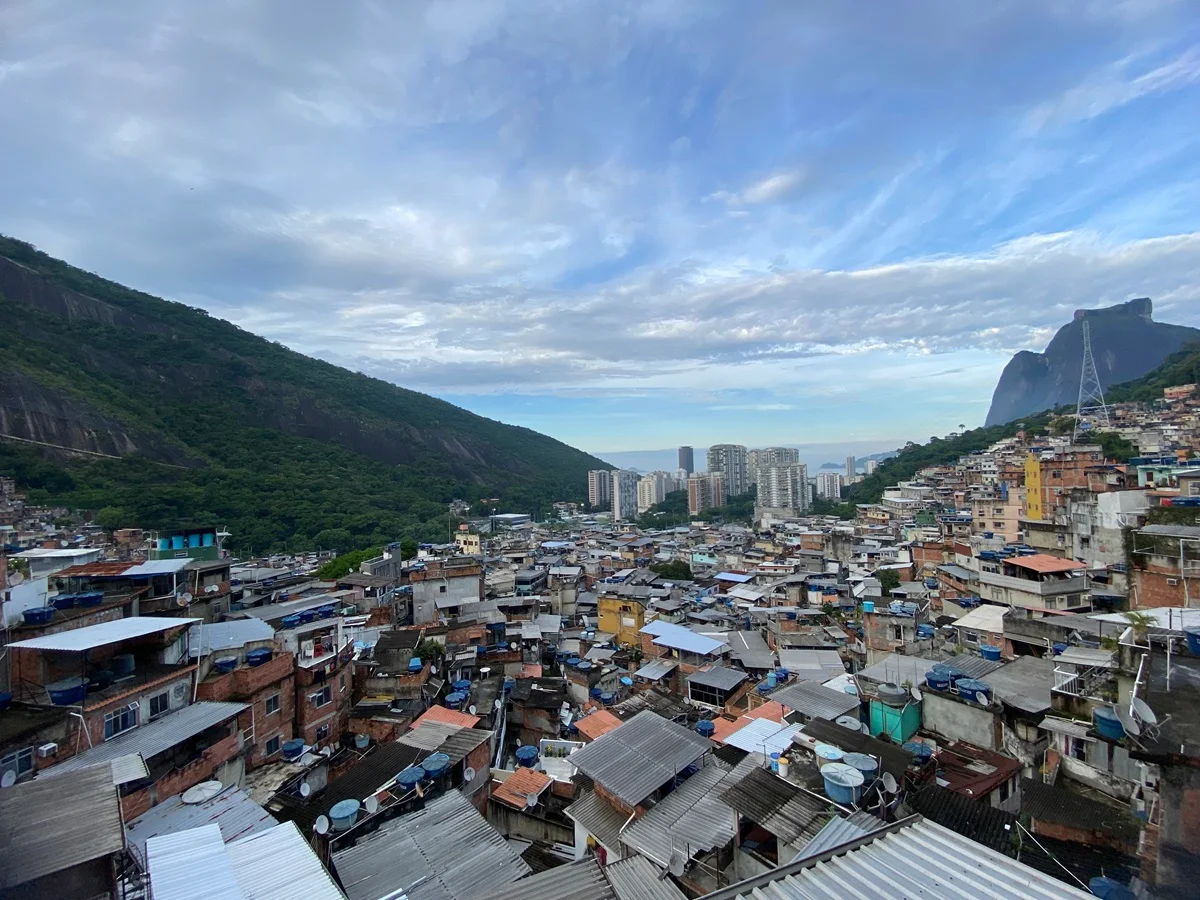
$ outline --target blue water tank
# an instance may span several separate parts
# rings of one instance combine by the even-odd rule
[[[26,609],[21,613],[26,624],[31,625],[39,625],[48,623],[56,612],[55,607],[49,606]]]
[[[702,736],[707,738],[711,738],[715,732],[715,724],[710,720],[700,720],[696,726],[696,732]]]
[[[0,692],[0,712],[7,710],[11,704],[13,699],[13,694],[10,692]]]
[[[233,671],[237,666],[240,659],[236,656],[228,656],[215,659],[212,668],[219,673],[227,673]]]
[[[446,707],[452,709],[459,709],[467,698],[467,695],[461,692],[452,692],[446,696],[444,702]]]
[[[597,687],[592,687],[589,693],[591,697],[598,700],[603,692],[601,688]]]
[[[817,758],[818,764],[822,764],[836,762],[840,762],[844,756],[844,752],[839,748],[833,745],[825,743],[817,743],[814,749],[814,753]]]
[[[318,607],[317,614],[319,618],[328,618],[333,617],[336,613],[336,605],[332,604],[320,607]]]
[[[1088,888],[1091,893],[1102,900],[1136,900],[1136,894],[1127,887],[1114,879],[1098,876],[1089,879]]]
[[[307,624],[313,622],[316,617],[316,611],[311,609],[302,611],[299,613],[301,624]]]
[[[1188,650],[1194,656],[1200,657],[1200,627],[1190,627],[1184,629],[1184,633]]]
[[[823,778],[827,796],[835,802],[848,805],[857,802],[860,797],[865,779],[863,773],[854,767],[838,762],[834,762],[821,766],[820,771]]]
[[[424,769],[427,776],[432,779],[436,779],[445,773],[451,763],[450,755],[440,752],[435,752],[429,756],[420,763],[420,768]]]
[[[577,667],[580,672],[589,672],[593,668],[593,664],[589,661],[585,660],[581,660]]]
[[[776,672],[772,671],[767,674],[766,685],[768,689],[774,689],[777,685],[777,677]]]
[[[950,677],[945,673],[936,670],[932,670],[925,673],[926,686],[934,690],[943,691],[950,689],[951,684]]]
[[[980,645],[980,651],[982,658],[991,661],[999,661],[1001,658],[1001,649],[999,646],[985,645]]]
[[[285,615],[281,620],[281,627],[285,629],[291,629],[297,627],[301,622],[301,618],[299,614]]]
[[[511,693],[515,685],[516,679],[512,676],[506,676],[503,685],[503,691],[506,696]]]
[[[170,538],[171,544],[171,549],[176,550],[184,549],[184,535],[175,535]]]
[[[66,610],[74,607],[76,602],[76,594],[61,594],[52,599],[51,603],[57,610]]]
[[[408,672],[414,674],[420,672],[423,667],[422,658],[413,655],[408,664]]]
[[[778,667],[776,670],[777,681],[781,683],[785,682],[789,677],[790,674],[788,669],[784,667]]]
[[[1096,707],[1093,711],[1093,721],[1096,732],[1102,737],[1115,741],[1122,739],[1125,735],[1124,727],[1117,716],[1116,711],[1112,706]]]
[[[567,657],[566,664],[570,667],[577,667],[581,661],[579,657],[575,656]]]
[[[249,666],[254,667],[259,666],[271,660],[273,656],[273,651],[268,648],[260,648],[249,651],[246,655],[246,660]]]
[[[769,691],[773,689],[773,686],[766,682],[762,682],[757,685],[757,689],[760,694],[766,695]]]
[[[104,593],[101,591],[89,591],[76,595],[76,601],[78,606],[85,607],[92,607],[101,605],[104,601]]]
[[[360,801],[353,799],[346,799],[338,802],[331,807],[329,813],[330,822],[334,831],[345,831],[355,824],[361,806]]]
[[[158,538],[157,541],[157,549],[161,551],[165,551],[169,549],[169,543],[168,539],[164,538]]]
[[[470,692],[471,688],[471,682],[467,679],[458,679],[453,682],[452,687],[453,691],[466,694]]]
[[[844,763],[863,773],[865,783],[871,783],[876,777],[878,773],[879,765],[878,761],[869,755],[862,753],[848,753],[842,758]]]
[[[902,744],[902,749],[913,755],[917,764],[923,764],[929,761],[933,756],[933,748],[924,742],[914,741]]]
[[[198,534],[193,534],[188,536],[188,544],[189,548],[197,548],[201,546],[201,536]]]
[[[202,545],[205,547],[210,547],[214,546],[215,542],[215,536],[211,533],[205,533],[202,537]]]
[[[978,703],[981,697],[986,703],[990,703],[992,692],[990,686],[980,680],[965,678],[960,678],[954,683],[961,698]]]
[[[605,705],[612,705],[615,698],[613,693],[609,692],[603,692],[600,696],[601,702]]]
[[[518,764],[523,767],[532,768],[536,765],[539,754],[538,748],[531,745],[524,745],[517,748],[515,755]]]
[[[628,676],[622,676],[620,679],[620,684],[625,687],[629,687],[633,685],[633,680]]]
[[[875,611],[875,606],[874,601],[863,601],[862,607],[864,613],[869,614],[873,614]]]
[[[426,780],[426,774],[424,769],[419,766],[410,766],[401,771],[397,777],[397,783],[405,790],[413,790],[422,782]]]

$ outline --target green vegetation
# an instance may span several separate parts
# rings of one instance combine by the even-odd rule
[[[752,524],[756,497],[756,489],[752,487],[750,492],[728,499],[724,505],[707,510],[697,516],[690,516],[688,512],[687,490],[668,493],[663,501],[650,507],[637,521],[639,527],[650,529],[663,529],[687,524],[693,519],[709,522],[731,523],[736,522]]]
[[[666,579],[677,581],[688,581],[692,579],[692,572],[690,566],[686,563],[680,560],[671,560],[673,561],[651,564],[649,568]]]
[[[892,569],[880,569],[875,572],[875,577],[880,582],[884,596],[887,597],[891,591],[899,587],[901,581],[898,573]]]
[[[358,570],[362,562],[380,556],[382,552],[382,547],[374,547],[345,553],[325,563],[317,569],[316,576],[323,580],[336,580]]]
[[[1087,441],[1100,445],[1103,449],[1105,458],[1118,462],[1125,462],[1139,455],[1136,446],[1129,440],[1113,432],[1097,432],[1088,436]]]
[[[152,529],[218,524],[232,531],[231,548],[240,553],[328,548],[341,551],[376,546],[399,539],[445,540],[447,503],[459,497],[473,504],[488,496],[502,510],[546,514],[554,500],[583,500],[588,469],[607,467],[600,460],[537,433],[480,417],[443,401],[301,355],[192,308],[136,292],[55,260],[17,240],[0,237],[0,405],[40,415],[37,440],[117,456],[52,454],[32,444],[0,440],[0,473],[14,476],[36,503],[51,502],[101,515],[105,527],[138,526]]]
[[[1109,403],[1129,401],[1152,402],[1162,400],[1164,388],[1200,383],[1200,344],[1191,343],[1172,354],[1159,366],[1140,378],[1114,386],[1107,390],[1105,398]]]

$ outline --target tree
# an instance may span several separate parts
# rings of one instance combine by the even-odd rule
[[[343,577],[353,571],[357,571],[362,562],[380,555],[382,551],[380,547],[376,547],[342,554],[319,567],[316,573],[317,578],[324,580],[335,580]]]
[[[692,572],[689,565],[681,560],[671,560],[671,561],[651,564],[650,569],[666,579],[677,581],[687,581],[692,579]]]
[[[403,538],[400,543],[400,557],[402,561],[417,557],[419,547],[416,541],[411,538]]]
[[[345,552],[353,547],[354,539],[350,531],[344,528],[328,528],[320,531],[313,537],[312,542],[317,548],[325,550],[333,550],[340,553]]]
[[[879,581],[885,596],[900,585],[900,578],[896,571],[892,569],[880,569],[875,572],[875,576]]]
[[[1102,446],[1105,458],[1119,462],[1125,462],[1139,454],[1134,444],[1120,435],[1112,432],[1097,432],[1086,437],[1087,441]]]

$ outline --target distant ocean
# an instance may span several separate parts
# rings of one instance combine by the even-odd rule
[[[814,477],[824,463],[834,462],[843,467],[846,456],[853,455],[860,461],[873,455],[895,451],[904,442],[865,441],[861,442],[797,444],[777,445],[794,447],[799,450],[800,461],[808,465],[810,477]],[[677,448],[638,451],[600,452],[593,454],[615,466],[645,472],[660,470],[673,471],[678,465]],[[694,447],[694,455],[697,471],[704,471],[707,448]]]

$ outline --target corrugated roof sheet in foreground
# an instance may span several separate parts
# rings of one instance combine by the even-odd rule
[[[8,647],[61,651],[80,652],[127,640],[161,632],[202,621],[198,618],[185,618],[140,616],[120,619],[12,643]]]
[[[211,824],[186,831],[151,838],[147,845],[147,866],[153,900],[243,900],[243,895],[218,826]]]
[[[634,807],[713,747],[709,740],[646,709],[637,714],[623,725],[571,754],[569,758],[572,765],[624,802]]]
[[[616,893],[618,900],[686,900],[686,896],[664,872],[644,857],[634,856],[608,864],[605,869],[605,874]]]
[[[333,865],[350,900],[373,900],[406,893],[408,900],[458,900],[473,897],[484,888],[510,883],[529,873],[529,866],[517,856],[507,842],[458,791],[451,791],[431,801],[423,810],[387,822],[374,832],[359,838],[355,846],[333,853]]]
[[[1064,882],[1048,876],[920,817],[913,817],[867,836],[863,843],[850,849],[834,848],[811,858],[787,865],[707,895],[707,900],[805,900],[851,896],[865,900],[892,900],[897,897],[919,897],[923,900],[960,900],[964,897],[987,897],[991,900],[1066,900],[1093,896]]]
[[[266,811],[236,786],[229,786],[214,797],[197,804],[184,803],[179,795],[167,799],[131,822],[126,829],[128,843],[145,859],[145,844],[152,837],[188,830],[209,824],[218,824],[224,842],[230,842],[273,826],[277,823]]]
[[[111,767],[90,768],[63,779],[44,780],[40,779],[0,791],[0,889],[12,888],[43,876],[122,850],[124,842],[118,793],[113,783]]]
[[[831,805],[828,799],[808,791],[761,768],[752,768],[741,780],[725,790],[722,800],[732,809],[761,826],[786,844],[799,844],[816,836],[824,825]]]
[[[621,842],[661,866],[668,866],[675,847],[686,846],[690,857],[724,846],[732,841],[736,834],[736,814],[722,801],[720,787],[730,774],[732,768],[714,761],[711,765],[703,767],[641,817],[630,824],[621,835]]]
[[[472,900],[616,900],[616,895],[606,879],[596,859],[591,858],[557,867],[515,882],[499,890],[476,896]]]
[[[345,900],[345,896],[332,879],[294,823],[285,823],[227,844],[226,849],[245,898],[249,900],[294,900],[298,895],[307,900]]]
[[[566,815],[613,852],[620,851],[620,831],[629,816],[617,809],[592,790],[563,810]]]
[[[123,734],[89,750],[84,751],[54,767],[58,774],[89,767],[137,752],[146,760],[207,729],[234,716],[248,708],[247,704],[203,701],[188,706],[167,716]]]
[[[858,695],[853,695],[826,687],[816,682],[798,681],[783,686],[770,694],[770,699],[811,718],[822,718],[832,720],[857,709],[859,705]]]

